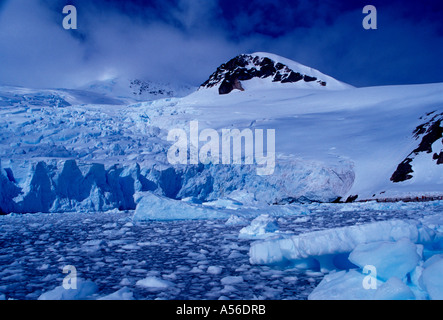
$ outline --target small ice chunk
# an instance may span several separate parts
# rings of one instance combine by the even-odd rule
[[[160,290],[164,290],[174,285],[173,284],[173,283],[156,277],[150,276],[144,279],[136,281],[136,286],[142,287],[147,289]]]
[[[194,267],[188,272],[191,273],[195,273],[193,274],[197,273],[201,273],[203,272],[200,268],[196,267]]]
[[[248,221],[244,218],[239,216],[233,215],[232,214],[226,222],[225,225],[229,226],[246,225],[248,224]]]
[[[237,288],[231,285],[225,285],[223,289],[219,292],[223,294],[228,294],[234,292],[238,290]]]
[[[107,245],[106,241],[98,239],[99,240],[90,240],[83,243],[83,246],[90,247],[96,247],[105,246]]]
[[[135,244],[128,244],[121,247],[123,248],[121,249],[126,250],[137,250],[141,248],[137,245]]]
[[[113,293],[103,297],[98,300],[134,300],[133,293],[128,287],[124,287],[119,290]]]
[[[244,280],[242,276],[228,276],[221,279],[221,283],[226,286],[238,284],[243,282]]]
[[[102,228],[107,229],[113,229],[117,228],[117,224],[115,223],[106,223],[108,224],[104,224],[102,227]]]
[[[120,285],[125,286],[127,286],[131,284],[130,280],[128,278],[124,278],[120,281]]]
[[[235,259],[242,258],[243,256],[243,254],[242,254],[236,250],[233,250],[228,257],[228,259]]]
[[[222,267],[216,266],[209,266],[207,270],[207,273],[215,275],[218,275],[222,273]]]
[[[278,230],[279,227],[275,219],[271,217],[267,214],[263,214],[253,220],[250,225],[245,227],[240,230],[239,238],[244,239],[263,239],[268,237]]]

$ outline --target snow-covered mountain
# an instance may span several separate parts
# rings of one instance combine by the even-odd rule
[[[98,92],[88,91],[77,89],[37,89],[18,87],[4,86],[0,86],[0,107],[5,107],[9,108],[14,107],[22,107],[24,106],[36,108],[41,107],[65,107],[73,105],[89,104],[118,105],[127,104],[129,97],[121,98],[108,96]]]
[[[184,97],[197,89],[189,85],[169,84],[137,79],[113,78],[106,80],[94,81],[86,85],[77,88],[47,89],[37,89],[7,86],[0,86],[0,106],[20,106],[24,105],[39,106],[48,106],[61,107],[73,105],[87,104],[118,105],[126,105],[141,101],[151,101],[164,98],[179,97]]]
[[[441,115],[443,111],[443,83],[435,84],[354,88],[308,67],[272,54],[258,53],[238,57],[218,69],[200,89],[185,97],[170,97],[144,102],[128,103],[127,96],[120,93],[117,81],[110,86],[92,85],[86,90],[37,90],[3,87],[0,91],[0,157],[1,161],[0,210],[4,212],[38,212],[99,211],[111,209],[136,209],[138,192],[150,191],[172,199],[194,199],[199,202],[216,202],[223,199],[253,206],[311,201],[386,199],[400,199],[422,197],[441,197],[443,183]],[[275,130],[276,163],[272,175],[262,176],[256,174],[257,164],[228,165],[214,164],[171,165],[167,155],[172,143],[167,138],[171,129],[182,129],[190,135],[190,122],[198,122],[199,130],[212,129],[220,132],[225,129]],[[219,91],[230,79],[237,79],[244,91],[234,89],[227,95]],[[133,83],[133,92],[151,92],[141,83]]]
[[[277,84],[276,88],[281,84],[289,84],[294,88],[315,88],[342,89],[351,88],[351,86],[339,81],[316,70],[305,66],[296,62],[274,54],[261,52],[250,54],[243,54],[238,56],[223,64],[212,74],[208,80],[201,85],[200,89],[217,88],[220,94],[228,94],[235,89],[242,91],[245,90],[241,82],[247,81],[250,86],[251,80],[255,80],[255,86],[262,88],[273,84]]]
[[[90,83],[79,88],[81,90],[102,94],[106,96],[114,98],[125,99],[128,101],[150,101],[164,98],[181,97],[188,95],[196,89],[193,86],[168,83],[163,83],[139,79],[115,78],[105,80],[95,81]]]

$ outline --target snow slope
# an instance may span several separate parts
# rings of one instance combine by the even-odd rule
[[[216,96],[215,92],[201,90],[181,100],[182,104],[199,111],[199,117],[192,116],[187,119],[199,119],[201,127],[226,128],[232,126],[241,128],[262,129],[276,129],[276,151],[279,155],[277,163],[289,158],[304,161],[315,161],[329,167],[351,167],[355,178],[350,188],[339,195],[345,198],[352,195],[359,195],[358,199],[385,198],[397,198],[427,195],[442,195],[443,169],[432,156],[442,151],[442,140],[441,136],[433,143],[433,153],[420,153],[412,164],[414,173],[411,180],[395,183],[390,179],[397,167],[419,144],[412,132],[425,121],[423,119],[429,112],[442,113],[443,84],[395,86],[359,88],[329,92],[288,88],[270,89],[264,88],[242,92],[238,91],[226,96]]]

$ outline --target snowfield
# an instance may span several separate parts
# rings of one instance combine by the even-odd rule
[[[113,79],[81,88],[41,90],[0,86],[0,299],[348,299],[442,299],[443,245],[443,83],[416,85],[354,88],[308,67],[275,55],[256,53],[236,62],[250,61],[242,70],[230,62],[214,74],[206,85],[185,97],[188,87],[175,88],[141,81],[128,82]],[[214,162],[172,165],[167,156],[174,141],[168,141],[169,131],[179,129],[191,136],[190,122],[198,123],[199,131],[209,129],[217,133],[226,130],[275,130],[275,166],[271,175],[256,174],[260,163],[227,165]],[[77,290],[67,291],[63,286],[65,266],[74,266],[78,272]],[[199,150],[206,141],[190,138],[187,151]],[[229,78],[239,74],[251,79],[243,81]],[[219,90],[223,82],[230,90]],[[243,147],[232,145],[233,152]]]

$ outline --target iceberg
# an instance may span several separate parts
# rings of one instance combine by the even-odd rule
[[[205,219],[228,219],[230,215],[223,212],[199,205],[171,199],[166,197],[147,192],[140,195],[140,199],[135,211],[133,218],[133,220],[139,222],[153,220],[182,220]]]
[[[231,215],[227,221],[226,220],[225,225],[230,226],[236,226],[247,225],[248,223],[248,221],[244,218],[240,216],[235,215]]]
[[[397,300],[426,299],[443,299],[443,256],[440,245],[442,236],[441,215],[424,217],[421,221],[407,220],[391,220],[324,230],[296,235],[281,234],[279,238],[260,240],[252,242],[249,253],[251,264],[261,264],[302,269],[319,270],[326,274],[323,279],[308,297],[313,300],[319,299]]]
[[[360,244],[378,241],[395,241],[406,238],[415,243],[419,238],[419,232],[416,224],[401,220],[391,220],[372,223],[312,232],[299,235],[283,237],[279,239],[274,239],[259,241],[252,243],[249,252],[251,264],[277,265],[309,258],[318,258],[323,256],[334,255],[349,253]]]
[[[240,230],[239,235],[239,239],[262,239],[267,238],[274,235],[274,234],[279,228],[279,227],[275,218],[273,218],[266,214],[263,214],[253,220],[250,225],[245,227]]]

